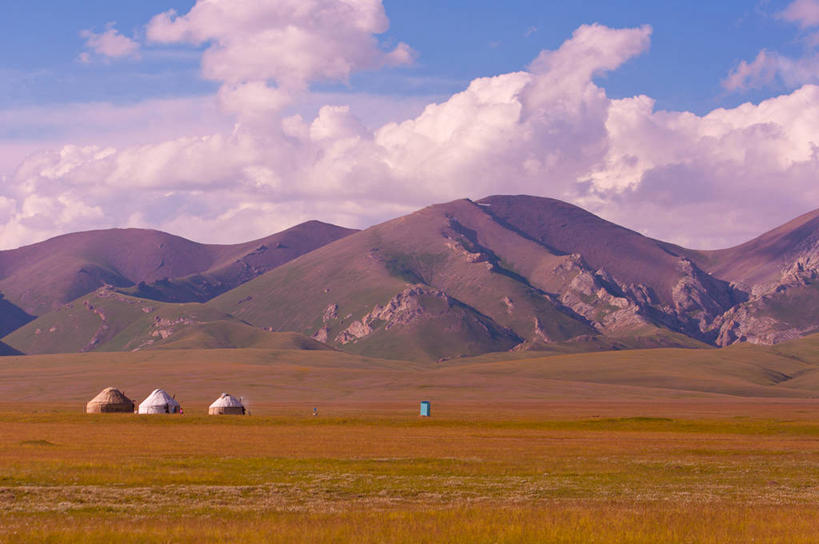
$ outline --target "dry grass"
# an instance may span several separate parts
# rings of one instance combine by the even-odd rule
[[[601,403],[585,409],[618,417],[571,416],[581,404],[510,406],[488,415],[478,405],[439,405],[437,417],[422,419],[393,405],[328,405],[318,418],[302,415],[302,407],[292,405],[266,406],[278,416],[248,417],[85,415],[54,410],[23,413],[6,407],[0,411],[0,541],[19,542],[533,542],[813,542],[819,540],[819,411],[813,402],[769,403],[757,401],[731,404],[680,403],[665,407],[663,417],[649,417],[653,403]]]
[[[115,386],[138,402],[158,386],[176,394],[181,403],[210,403],[224,391],[247,398],[253,404],[275,402],[335,404],[347,402],[414,403],[424,398],[437,405],[442,402],[476,402],[506,405],[511,401],[540,403],[544,401],[613,399],[634,401],[686,399],[730,400],[745,397],[772,397],[800,399],[816,397],[819,380],[819,346],[801,345],[798,354],[765,348],[706,350],[661,349],[547,356],[532,354],[530,359],[487,362],[459,360],[443,364],[380,360],[331,351],[239,349],[197,350],[162,350],[122,353],[94,353],[14,357],[0,357],[0,397],[6,401],[75,403],[81,407],[104,387]]]
[[[542,357],[512,361],[458,361],[443,366],[384,361],[337,353],[254,350],[181,351],[0,358],[0,418],[0,542],[248,542],[443,542],[678,543],[819,542],[819,400],[814,399],[817,346],[802,344],[771,349],[670,350]],[[158,385],[178,394],[185,416],[139,416],[127,414],[82,414],[85,403],[104,386],[117,385],[138,401]],[[206,406],[224,390],[251,398],[252,417],[207,417]],[[433,418],[418,418],[418,400],[432,400]]]
[[[697,505],[675,506],[626,503],[605,503],[597,505],[568,504],[521,507],[454,507],[443,509],[402,510],[385,512],[351,511],[340,513],[308,513],[270,512],[248,515],[228,513],[202,513],[196,516],[180,516],[176,513],[160,514],[149,518],[136,516],[126,518],[97,513],[81,512],[63,514],[57,522],[53,516],[29,516],[21,529],[6,532],[5,541],[19,543],[39,542],[130,543],[283,543],[306,542],[405,543],[545,543],[608,544],[613,542],[654,544],[663,542],[676,543],[746,544],[753,543],[813,544],[819,539],[816,517],[819,511],[816,507],[739,507],[731,505]]]

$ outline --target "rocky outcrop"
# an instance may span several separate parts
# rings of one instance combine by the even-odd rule
[[[692,334],[700,333],[707,335],[713,328],[714,321],[734,305],[734,296],[730,285],[714,278],[697,267],[693,262],[686,258],[681,258],[678,264],[681,276],[672,289],[672,298],[674,306],[670,314],[679,321],[683,331]]]
[[[329,338],[329,328],[325,325],[318,329],[311,337],[313,339],[323,343],[327,342]]]
[[[739,342],[745,342],[768,345],[794,339],[803,335],[808,330],[802,330],[798,328],[783,326],[782,322],[770,316],[759,314],[754,302],[750,302],[731,309],[719,319],[715,327],[718,333],[715,343],[722,347]]]
[[[534,332],[533,337],[529,342],[534,342],[541,341],[545,343],[549,343],[553,341],[545,331],[542,323],[539,318],[535,317],[534,320]]]
[[[671,291],[672,304],[660,304],[651,289],[643,285],[625,285],[601,269],[594,271],[587,266],[580,255],[570,255],[553,271],[568,278],[566,288],[554,297],[567,308],[586,319],[604,334],[614,335],[652,322],[720,346],[725,346],[738,342],[773,344],[793,339],[817,330],[819,324],[811,320],[787,320],[772,309],[810,303],[804,299],[787,301],[788,297],[796,297],[795,292],[810,295],[808,288],[819,280],[819,249],[811,246],[804,249],[795,260],[784,265],[776,281],[750,286],[731,285],[708,274],[687,258],[680,258],[678,265],[679,277]]]
[[[734,303],[736,297],[731,286],[708,275],[687,258],[681,258],[678,263],[678,278],[671,291],[671,304],[662,304],[651,288],[641,284],[627,284],[618,280],[603,269],[592,270],[579,254],[569,254],[551,272],[557,276],[564,278],[565,287],[553,297],[567,309],[584,318],[602,334],[615,335],[627,333],[648,325],[663,326],[689,334],[701,340],[709,341],[716,337],[715,323]]]
[[[325,343],[328,341],[330,334],[331,321],[338,320],[338,304],[332,303],[325,309],[322,315],[322,325],[312,336],[312,338],[320,342]]]
[[[779,280],[772,290],[777,291],[784,287],[812,284],[819,276],[819,250],[800,257],[790,265],[785,267]],[[767,292],[770,292],[770,287]]]
[[[361,318],[352,322],[334,338],[335,342],[343,345],[357,342],[379,331],[399,331],[405,328],[420,325],[427,321],[434,321],[441,326],[440,332],[444,334],[455,334],[459,331],[469,330],[471,335],[483,340],[490,340],[508,349],[522,340],[512,331],[505,329],[487,317],[482,315],[443,292],[430,286],[417,284],[409,286],[382,305],[377,305]]]
[[[336,336],[335,341],[341,344],[346,344],[354,342],[371,334],[378,328],[389,330],[396,326],[407,325],[417,320],[423,319],[429,315],[428,308],[432,301],[438,301],[448,308],[455,304],[453,300],[441,291],[423,285],[417,285],[408,287],[396,295],[383,305],[377,305],[359,320],[352,322],[349,326]]]
[[[454,240],[447,240],[445,244],[452,252],[460,256],[468,263],[483,263],[483,266],[489,270],[493,269],[492,257],[489,253],[482,251],[471,251],[466,247],[464,245],[462,241]]]
[[[183,327],[199,324],[200,322],[185,316],[182,316],[175,319],[168,319],[156,316],[152,324],[153,329],[151,333],[151,337],[158,337],[164,340],[174,334],[180,326]]]
[[[496,256],[489,250],[478,243],[476,233],[460,224],[456,219],[451,217],[448,219],[449,227],[442,234],[446,240],[444,244],[448,249],[468,263],[473,264],[479,264],[490,271],[494,270],[496,264],[498,260]]]
[[[564,290],[555,296],[558,302],[576,314],[584,318],[602,333],[613,334],[647,324],[647,320],[641,313],[641,305],[627,295],[604,270],[593,271],[585,263],[579,254],[569,254],[552,272],[561,276],[568,282]]]
[[[95,332],[89,341],[81,350],[81,352],[88,352],[93,350],[102,340],[107,334],[110,327],[107,322],[107,318],[105,314],[101,309],[96,307],[87,300],[84,300],[83,304],[85,308],[97,316],[101,322],[99,327]],[[49,332],[55,332],[55,327],[52,327]]]
[[[778,279],[774,281],[762,283],[752,286],[750,299],[726,311],[715,323],[714,327],[717,332],[715,343],[720,346],[725,346],[740,342],[746,342],[760,344],[773,344],[794,339],[817,330],[819,326],[808,311],[806,317],[805,307],[813,307],[817,302],[816,298],[819,294],[814,287],[819,277],[819,249],[814,245],[806,248],[798,254],[795,260],[782,266]]]

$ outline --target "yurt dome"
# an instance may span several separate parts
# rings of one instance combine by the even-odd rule
[[[246,410],[242,402],[237,398],[227,393],[222,393],[220,397],[209,406],[209,415],[244,415]]]
[[[180,413],[181,409],[180,405],[175,399],[162,389],[156,389],[139,405],[138,414],[167,414]]]
[[[86,413],[110,413],[114,412],[133,413],[134,409],[134,402],[117,389],[113,387],[107,387],[86,404]]]

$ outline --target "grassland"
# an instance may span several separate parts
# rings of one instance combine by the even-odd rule
[[[562,405],[555,415],[548,405],[495,415],[467,405],[437,407],[440,415],[421,421],[414,414],[415,406],[346,407],[315,418],[291,405],[267,406],[281,416],[237,418],[197,416],[161,417],[122,415],[89,416],[52,409],[25,414],[7,407],[0,414],[0,540],[8,542],[605,542],[812,542],[819,538],[819,424],[816,403],[777,404],[780,417],[760,417],[765,407],[756,402],[733,406],[724,417],[702,416],[698,403],[677,404],[684,417],[571,417],[572,405]],[[651,414],[650,404],[613,405],[614,413]],[[595,408],[601,412],[612,412],[601,402]]]
[[[741,397],[812,398],[819,396],[819,335],[771,347],[740,345],[722,349],[654,349],[565,354],[560,352],[489,355],[471,359],[454,359],[441,364],[378,359],[329,350],[259,349],[155,350],[121,353],[93,353],[0,357],[0,398],[10,401],[72,403],[79,409],[97,392],[106,386],[118,386],[133,398],[142,399],[156,387],[165,388],[183,402],[208,403],[224,390],[257,402],[343,403],[348,402],[414,402],[424,397],[435,402],[481,402],[500,404],[587,399],[649,400],[690,399],[722,399],[728,401]]]
[[[816,398],[818,338],[768,348],[748,346],[719,350],[656,350],[587,354],[541,354],[528,359],[494,360],[490,357],[439,364],[378,360],[331,351],[251,350],[160,350],[132,353],[0,357],[0,542],[373,542],[748,543],[819,542],[819,402]],[[186,412],[184,416],[83,415],[83,403],[105,385],[117,385],[138,400],[159,385],[176,393]],[[251,399],[251,417],[207,417],[206,406],[223,390]],[[433,418],[416,416],[420,399],[432,400]]]

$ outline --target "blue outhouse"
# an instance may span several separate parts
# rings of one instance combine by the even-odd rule
[[[431,414],[430,408],[431,406],[429,401],[421,401],[420,406],[420,416],[427,417],[429,417]]]

